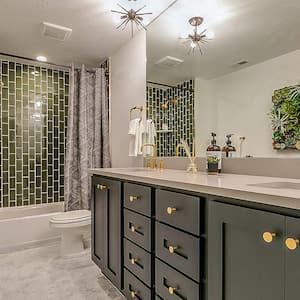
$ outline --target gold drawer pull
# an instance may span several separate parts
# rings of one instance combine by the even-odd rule
[[[132,202],[133,202],[139,199],[139,197],[137,196],[130,195],[129,197],[129,201]]]
[[[175,252],[176,249],[177,251],[178,247],[176,246],[169,246],[168,249],[171,254],[174,254]]]
[[[274,238],[275,236],[276,238],[276,233],[266,232],[264,232],[263,235],[263,240],[267,243],[272,243]]]
[[[131,226],[130,230],[132,231],[130,232],[136,232],[139,228],[140,227]]]
[[[286,246],[289,250],[296,250],[299,245],[299,241],[300,242],[298,239],[291,238],[287,238],[285,242]]]
[[[97,185],[97,189],[102,191],[107,189],[107,186],[99,184]]]
[[[173,295],[176,290],[177,289],[173,287],[169,287],[168,290],[170,295]]]
[[[168,207],[167,209],[167,213],[170,215],[177,211],[177,209],[176,208]]]
[[[136,291],[131,291],[131,293],[130,293],[132,298],[136,298],[136,296],[140,293]]]
[[[130,260],[132,265],[133,265],[140,260],[138,259],[133,258],[131,259]]]

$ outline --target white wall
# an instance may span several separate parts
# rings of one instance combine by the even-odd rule
[[[116,52],[111,58],[111,109],[110,113],[111,127],[111,149],[112,167],[129,167],[142,166],[143,159],[139,157],[137,158],[128,157],[128,148],[129,144],[128,133],[129,111],[131,107],[138,105],[143,105],[146,109],[146,33],[142,31]]]
[[[201,79],[196,79],[196,101],[195,105],[196,125],[196,133],[198,145],[198,155],[203,156],[209,140],[209,135],[211,131],[216,131],[219,145],[223,146],[226,134],[231,133],[235,134],[234,143],[238,145],[238,139],[241,135],[246,137],[246,141],[244,145],[244,155],[250,154],[255,157],[300,157],[300,153],[294,151],[284,152],[278,152],[272,149],[272,131],[268,114],[272,106],[272,98],[274,90],[299,83],[300,81],[300,50],[287,54],[244,69],[209,81],[205,81]]]

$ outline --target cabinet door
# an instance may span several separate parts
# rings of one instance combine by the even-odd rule
[[[300,235],[300,219],[293,218],[287,217],[286,220],[286,235],[285,240],[286,262],[286,272],[285,281],[286,287],[285,292],[286,290],[286,295],[285,300],[292,300],[300,298],[300,286],[299,282],[300,276],[300,249],[299,245]]]
[[[93,179],[93,190],[92,213],[93,218],[92,221],[93,259],[103,272],[113,283],[116,287],[121,288],[121,239],[122,241],[121,232],[121,182],[116,180],[112,180],[95,176]]]
[[[213,202],[210,202],[209,207],[208,253],[208,300],[284,300],[284,257],[283,234],[285,226],[285,217],[277,214]],[[271,234],[265,235],[265,239],[269,239],[268,243],[263,238],[263,234],[268,232]],[[276,236],[269,235],[274,233]]]

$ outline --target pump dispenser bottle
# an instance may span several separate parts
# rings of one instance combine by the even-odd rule
[[[223,148],[222,150],[223,154],[223,157],[230,158],[232,158],[236,156],[236,148],[232,145],[231,136],[232,138],[233,134],[228,134],[227,136],[226,134],[227,141],[226,139],[226,144]]]
[[[216,134],[211,132],[212,138],[210,145],[207,148],[206,156],[207,166],[207,170],[208,174],[216,174],[221,173],[222,165],[222,154],[221,147],[217,145],[216,140]]]

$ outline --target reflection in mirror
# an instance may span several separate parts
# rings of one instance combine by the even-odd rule
[[[229,145],[236,149],[235,153],[227,153],[227,157],[300,157],[300,93],[299,89],[300,75],[299,61],[300,57],[300,21],[299,16],[300,4],[298,0],[283,1],[279,0],[221,0],[178,0],[147,28],[147,117],[156,123],[158,156],[175,156],[176,147],[182,140],[186,140],[192,150],[192,140],[195,135],[197,156],[205,156],[207,147],[210,143],[212,132],[216,133],[216,140],[221,149]],[[179,155],[185,155],[183,150]],[[230,140],[232,144],[225,143]]]

